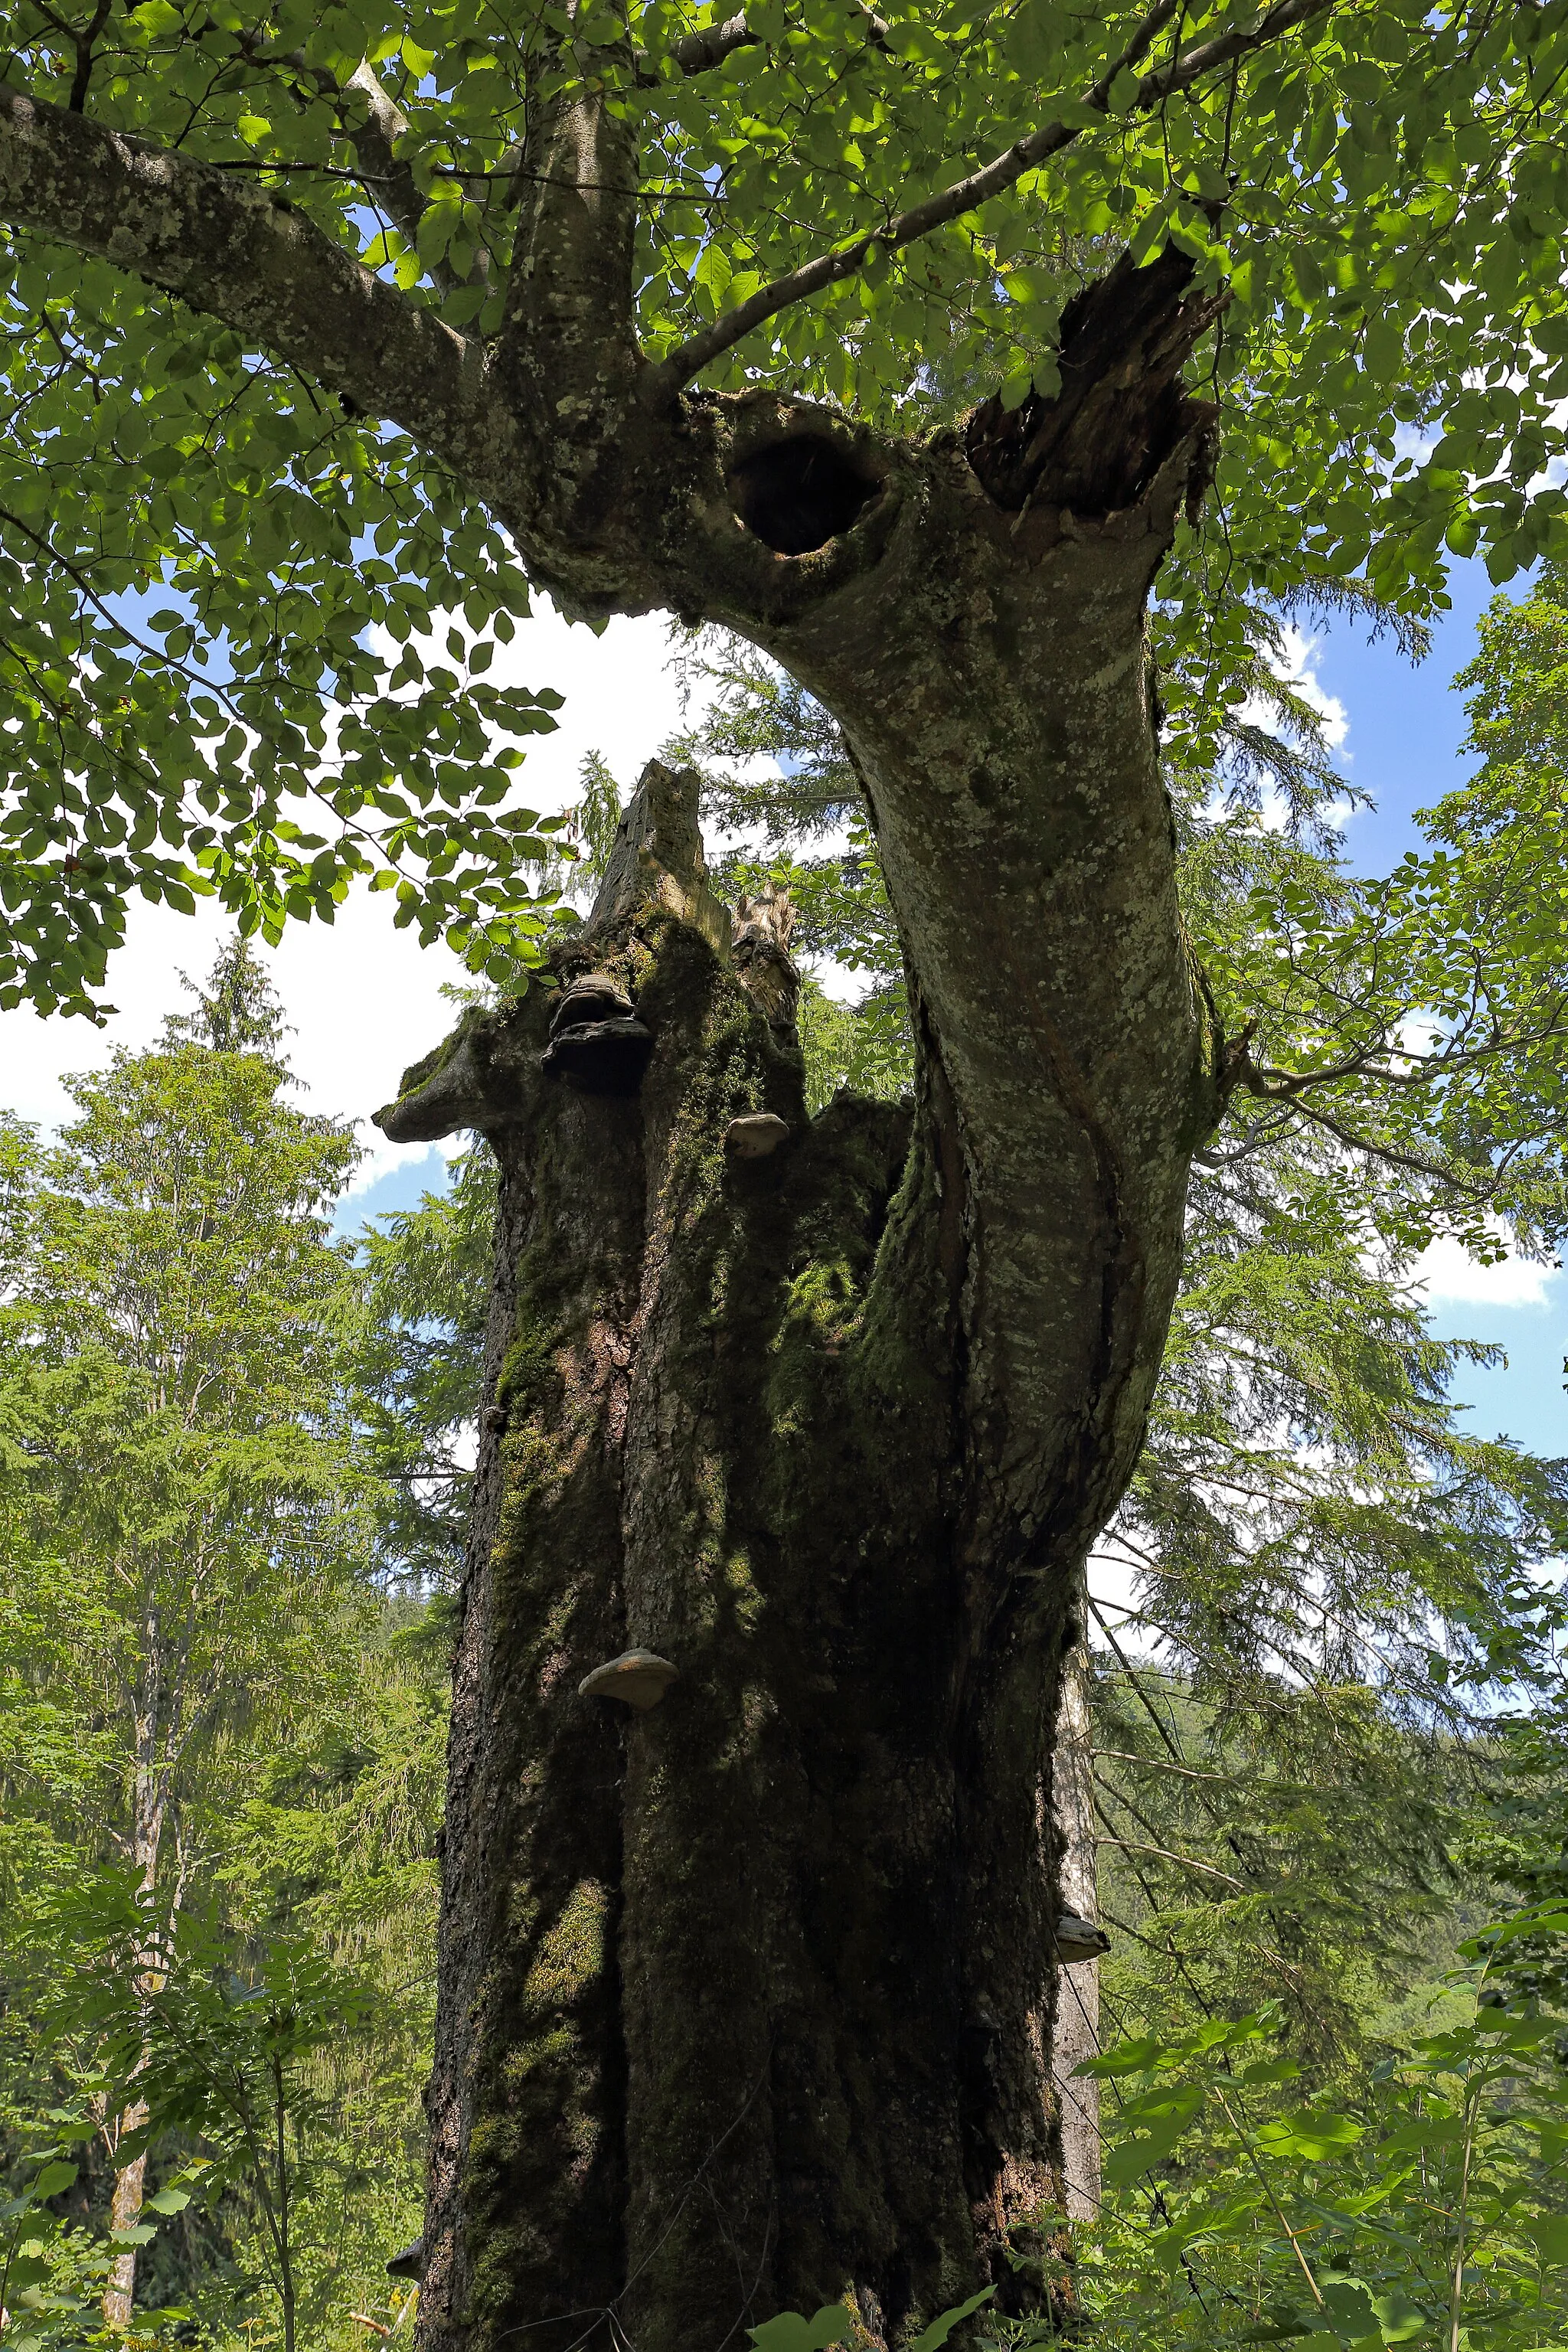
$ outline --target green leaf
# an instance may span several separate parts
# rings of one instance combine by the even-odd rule
[[[1525,2233],[1535,2245],[1544,2266],[1553,2268],[1568,2266],[1568,2215],[1552,2214],[1530,2218],[1523,2225]]]
[[[843,2305],[821,2307],[810,2321],[795,2313],[785,2313],[747,2332],[757,2352],[821,2352],[823,2347],[845,2343],[853,2325],[853,2315]]]
[[[1363,2137],[1363,2127],[1358,2120],[1341,2112],[1302,2110],[1264,2124],[1256,2134],[1258,2146],[1273,2156],[1319,2161],[1355,2145]]]
[[[169,2217],[185,2210],[192,2202],[192,2191],[174,2186],[170,2186],[147,2198],[145,2201],[146,2209]]]
[[[909,2352],[939,2352],[939,2347],[945,2345],[954,2327],[976,2312],[994,2298],[996,2289],[993,2285],[978,2293],[961,2305],[941,2315],[913,2341]]]

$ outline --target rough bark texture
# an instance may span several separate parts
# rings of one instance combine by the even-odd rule
[[[635,995],[652,1055],[637,1090],[583,1096],[544,1072],[548,992],[468,1027],[386,1119],[407,1137],[482,1127],[503,1169],[490,1373],[507,1430],[484,1436],[457,1676],[422,2352],[635,2342],[645,2352],[716,2352],[778,2305],[847,2296],[865,2346],[894,2346],[983,2278],[1027,2305],[1042,2224],[1062,2198],[1052,2064],[1053,1723],[1083,1558],[1131,1475],[1165,1337],[1190,1151],[1217,1115],[1221,1041],[1204,1034],[1179,922],[1142,611],[1182,503],[1202,495],[1213,415],[1181,390],[1180,362],[1213,315],[1179,256],[1115,272],[1067,313],[1061,395],[917,444],[774,391],[691,392],[697,346],[654,365],[635,339],[636,130],[593,85],[572,84],[531,111],[503,329],[488,343],[455,332],[366,271],[302,213],[208,166],[0,90],[0,212],[216,312],[368,414],[401,422],[512,530],[533,581],[582,617],[661,608],[735,628],[784,663],[839,719],[860,773],[907,953],[921,1055],[912,1107],[838,1103],[807,1124],[775,956],[739,957],[698,872],[693,811],[655,779],[592,935],[557,957],[560,974],[602,967]],[[681,1678],[646,1717],[578,1697],[584,1673],[634,1646],[668,1657]],[[1250,29],[1179,56],[1151,80],[1173,89],[1300,19],[1317,0],[1285,0]],[[725,1152],[730,1119],[763,1110],[790,1127],[787,1146],[752,1163]],[[943,218],[1023,171],[1027,142],[938,200]]]
[[[1170,845],[1138,660],[1103,689],[1131,695],[1152,806],[1143,828],[1117,827],[1103,865],[1145,852],[1143,906],[1113,896],[1096,953],[1136,958],[1150,1030],[1075,1073],[1069,999],[1092,1019],[1089,937],[1067,919],[1096,863],[1088,828],[1062,838],[1074,881],[1043,907],[1041,883],[984,856],[990,824],[959,721],[946,739],[910,678],[898,724],[953,761],[947,820],[927,855],[973,875],[974,940],[936,927],[928,971],[919,1099],[903,1107],[840,1100],[809,1123],[775,943],[750,908],[737,944],[701,877],[690,780],[648,771],[589,929],[556,955],[558,977],[602,971],[631,995],[655,1042],[637,1095],[584,1096],[543,1071],[551,992],[467,1025],[382,1119],[399,1137],[481,1126],[503,1169],[489,1370],[495,1403],[482,1454],[457,1673],[423,2326],[426,2345],[612,2343],[618,2326],[646,2352],[721,2346],[776,2310],[844,2296],[866,2346],[894,2346],[988,2276],[1012,2308],[1037,2301],[1045,2232],[1065,2199],[1051,2064],[1057,1851],[1049,1760],[1084,1549],[1131,1465],[1173,1277],[1182,1177],[1147,1186],[1130,1095],[1191,1129],[1205,1101],[1199,1040],[1168,897],[1147,901]],[[646,1716],[578,1695],[585,1673],[630,1647],[671,1660],[680,1679]],[[981,963],[1009,956],[1008,918],[1025,924],[1005,1026],[960,1025]],[[730,1120],[764,1110],[789,1126],[787,1144],[756,1163],[726,1153]],[[1054,986],[1039,978],[1045,930],[1056,933]]]
[[[144,1666],[135,1710],[135,1759],[132,1792],[132,1818],[125,1851],[145,1893],[156,1885],[166,1814],[167,1774],[159,1753],[159,1737],[166,1693],[157,1618],[150,1613],[145,1631]],[[108,2326],[127,2329],[132,2318],[137,2272],[137,2248],[132,2243],[117,2250],[107,2274],[100,2309]],[[140,2221],[145,2195],[146,2154],[141,2153],[123,2165],[115,2163],[110,2217],[111,2231],[130,2231]],[[147,2123],[149,2110],[143,2102],[136,2100],[106,2125],[111,2156]],[[152,1954],[145,1954],[142,1964],[152,1967]]]
[[[1203,322],[1175,263],[1090,305],[1061,434],[1037,410],[980,436],[1021,499],[987,487],[961,436],[896,446],[768,393],[648,406],[627,350],[562,305],[529,328],[530,362],[584,429],[529,501],[535,572],[583,608],[646,596],[743,628],[821,698],[846,727],[908,948],[921,1055],[912,1107],[837,1103],[808,1126],[773,940],[731,937],[700,877],[694,813],[657,776],[626,832],[593,925],[559,970],[605,969],[633,994],[654,1046],[637,1096],[580,1097],[543,1076],[547,993],[473,1027],[388,1117],[396,1134],[482,1126],[504,1169],[491,1368],[507,1434],[486,1439],[458,1661],[422,2337],[425,2352],[633,2340],[642,2352],[717,2352],[776,2309],[847,2299],[863,2346],[893,2347],[985,2280],[1011,2309],[1038,2305],[1047,2234],[1067,2195],[1055,2084],[1053,1725],[1084,1558],[1135,1462],[1175,1283],[1187,1162],[1218,1101],[1178,919],[1142,607],[1182,499],[1202,490],[1209,417],[1175,386],[1175,360]],[[594,202],[542,195],[536,232],[564,271],[627,236],[602,145]],[[647,1716],[577,1696],[585,1672],[630,1647],[668,1657],[681,1678]],[[761,1110],[788,1123],[788,1146],[752,1165],[725,1155],[730,1119]],[[594,421],[624,401],[613,456]],[[1057,446],[1070,455],[1071,503],[1053,483]]]

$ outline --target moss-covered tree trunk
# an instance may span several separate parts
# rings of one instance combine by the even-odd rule
[[[483,182],[506,235],[461,294],[501,293],[493,332],[403,291],[302,197],[93,120],[82,105],[98,27],[82,36],[73,104],[0,91],[0,207],[6,218],[218,316],[350,408],[403,429],[512,535],[531,580],[577,619],[666,610],[742,632],[826,704],[857,761],[907,958],[920,1055],[910,1109],[839,1103],[808,1124],[776,961],[741,957],[700,880],[693,811],[651,792],[593,934],[558,953],[557,978],[603,967],[638,1015],[589,1023],[626,1075],[646,1029],[652,1059],[619,1093],[577,1092],[547,1039],[548,992],[475,1026],[386,1116],[394,1134],[482,1127],[502,1160],[494,1363],[458,1663],[422,2352],[721,2351],[772,2307],[846,2295],[868,2345],[908,2343],[923,2316],[987,2277],[1026,2304],[1041,2214],[1058,2210],[1061,2153],[1051,2089],[1054,1720],[1084,1558],[1132,1471],[1174,1289],[1187,1165],[1223,1095],[1224,1042],[1205,1033],[1181,933],[1143,607],[1181,511],[1204,494],[1215,414],[1183,390],[1181,364],[1225,302],[1173,248],[1082,289],[1062,312],[1055,391],[928,436],[873,424],[789,391],[790,310],[891,249],[878,234],[835,244],[670,352],[641,347],[639,219],[668,196],[668,149],[642,142],[629,26],[611,79],[583,67],[571,8],[542,13],[557,52],[519,59],[521,142]],[[327,85],[378,191],[444,275],[484,214],[468,174],[416,150],[366,60],[348,79],[263,45],[257,60]],[[980,206],[1077,134],[1057,121],[898,216],[900,249]],[[1203,38],[1135,86],[1160,105],[1311,15],[1319,0],[1282,0],[1253,26]],[[668,1658],[679,1676],[646,1716],[578,1691],[585,1673],[632,1647]],[[731,22],[676,41],[679,70],[703,73],[752,31]],[[733,1118],[767,1110],[789,1131],[774,1153],[747,1160],[724,1139]],[[1158,7],[1091,92],[1109,108],[1169,13]],[[700,379],[774,320],[723,392]]]
[[[632,998],[652,1055],[640,1076],[621,1014],[600,1037],[623,1092],[582,1092],[550,1038],[551,991],[469,1026],[383,1118],[398,1137],[481,1127],[502,1165],[492,1374],[457,1670],[421,2352],[721,2351],[777,2309],[847,2300],[864,2345],[892,2347],[986,2280],[1016,2309],[1039,2302],[1042,2231],[1062,2207],[1061,2146],[1051,2073],[1058,1857],[1049,1759],[1084,1560],[1135,1463],[1176,1282],[1187,1164],[1219,1110],[1221,1044],[1205,1026],[1180,925],[1143,609],[1182,505],[1202,496],[1213,414],[1182,391],[1180,361],[1215,310],[1179,253],[1113,271],[1063,314],[1058,398],[979,408],[962,431],[906,442],[776,392],[692,393],[638,352],[632,331],[634,132],[598,100],[574,96],[544,128],[505,350],[481,390],[510,420],[463,456],[513,521],[534,577],[579,614],[668,607],[742,631],[827,705],[857,763],[906,951],[919,1050],[911,1106],[839,1102],[808,1122],[779,960],[732,929],[703,882],[692,785],[650,772],[586,933],[556,951],[552,972]],[[633,1649],[667,1660],[679,1676],[645,1714],[578,1688],[595,1667]],[[731,1122],[766,1112],[788,1131],[773,1153],[743,1157]]]
[[[613,982],[651,1039],[640,1077],[621,1017],[560,1070],[558,987],[468,1024],[382,1118],[396,1137],[482,1127],[502,1167],[490,1380],[458,1658],[423,2323],[426,2347],[636,2345],[640,2352],[716,2352],[778,2309],[846,2299],[866,2345],[892,2347],[987,2279],[1013,2309],[1038,2304],[1044,2236],[1065,2197],[1052,2052],[1058,1862],[1050,1768],[1063,1662],[1078,1641],[1081,1562],[1134,1463],[1175,1280],[1187,1153],[1214,1116],[1215,1084],[1181,940],[1138,616],[1151,557],[1131,531],[1099,576],[1060,541],[1067,585],[1017,564],[1021,610],[962,611],[942,653],[886,638],[853,735],[910,949],[921,1053],[912,1102],[838,1101],[808,1121],[786,969],[766,939],[741,949],[703,877],[693,778],[647,771],[591,923],[552,956],[552,981]],[[579,1689],[595,1668],[631,1650],[654,1654],[679,1675],[646,1712]],[[826,688],[858,656],[843,628],[812,673]],[[1121,647],[1091,671],[1081,639],[1097,627]],[[786,1132],[752,1157],[759,1113]]]

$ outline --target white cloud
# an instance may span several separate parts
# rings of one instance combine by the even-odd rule
[[[1416,1263],[1414,1279],[1426,1287],[1429,1300],[1505,1307],[1548,1307],[1553,1304],[1554,1269],[1511,1255],[1494,1265],[1485,1265],[1474,1257],[1456,1240],[1447,1236],[1431,1243]]]
[[[1276,675],[1294,688],[1299,695],[1323,720],[1325,739],[1331,749],[1337,750],[1344,743],[1350,724],[1343,701],[1325,691],[1317,674],[1320,643],[1289,624],[1282,632],[1282,657],[1271,664]],[[1272,729],[1276,716],[1263,698],[1253,697],[1243,705],[1239,715],[1247,724]]]
[[[532,618],[520,624],[511,646],[500,649],[490,675],[500,683],[555,690],[566,697],[553,734],[526,739],[520,787],[526,803],[547,814],[575,800],[582,758],[591,750],[600,752],[626,793],[668,736],[687,724],[664,615],[612,621],[599,635],[584,625],[569,625],[541,597]]]
[[[1292,625],[1284,630],[1285,659],[1279,673],[1323,719],[1326,738],[1331,748],[1338,750],[1345,740],[1350,724],[1344,702],[1323,688],[1317,671],[1321,641],[1305,635]]]
[[[356,892],[331,925],[290,925],[279,947],[264,957],[295,1034],[284,1042],[303,1097],[311,1108],[356,1122],[367,1149],[356,1191],[405,1161],[424,1159],[426,1146],[393,1146],[368,1124],[370,1113],[395,1096],[402,1069],[437,1042],[455,1020],[454,1008],[438,995],[441,982],[465,977],[458,959],[442,947],[423,951],[411,933],[394,930],[389,898]],[[110,996],[117,1009],[101,1030],[79,1020],[44,1019],[26,1009],[0,1013],[0,1050],[5,1068],[0,1100],[10,1110],[51,1130],[74,1115],[63,1076],[105,1067],[117,1046],[136,1052],[156,1041],[165,1014],[189,1008],[178,972],[204,980],[228,926],[205,904],[193,919],[137,903],[130,910],[127,944],[110,962]]]
[[[465,977],[458,959],[441,946],[423,950],[413,932],[394,929],[389,896],[371,897],[361,888],[353,892],[331,926],[291,924],[266,961],[295,1034],[288,1042],[291,1062],[310,1108],[361,1124],[367,1152],[356,1190],[426,1153],[426,1147],[391,1145],[368,1123],[370,1113],[395,1096],[402,1069],[428,1050],[451,1027],[455,1010],[439,993],[441,983]],[[626,789],[682,718],[678,681],[670,670],[666,621],[660,616],[612,622],[601,635],[565,624],[543,600],[495,665],[499,677],[565,695],[555,734],[529,740],[521,779],[526,804],[549,814],[575,799],[580,761],[589,748],[601,751]],[[0,1105],[51,1130],[73,1114],[61,1075],[103,1067],[117,1046],[138,1051],[155,1040],[164,1015],[188,1004],[176,974],[205,978],[227,927],[223,916],[205,903],[192,919],[134,900],[129,911],[127,944],[110,962],[108,996],[118,1009],[100,1031],[79,1020],[43,1019],[26,1009],[0,1013]]]

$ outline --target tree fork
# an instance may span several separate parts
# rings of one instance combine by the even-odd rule
[[[1020,504],[995,496],[956,435],[916,450],[768,393],[688,400],[659,522],[639,518],[635,461],[572,470],[534,510],[548,560],[586,587],[625,573],[633,541],[679,603],[743,629],[839,717],[862,779],[909,958],[919,1049],[913,1108],[838,1102],[810,1125],[776,985],[752,994],[702,872],[693,783],[649,770],[586,929],[552,953],[558,979],[597,966],[653,1035],[638,1095],[580,1097],[545,1074],[548,991],[467,1027],[384,1119],[398,1137],[483,1128],[504,1170],[492,1373],[505,1438],[483,1454],[457,1682],[422,2347],[633,2339],[643,2352],[711,2352],[775,2309],[847,2299],[864,2347],[891,2349],[985,2280],[1010,2307],[1043,2307],[1049,2225],[1065,2202],[1052,2053],[1057,1845],[1051,1798],[1054,1722],[1085,1557],[1135,1464],[1175,1288],[1188,1158],[1218,1114],[1219,1042],[1205,1033],[1178,918],[1142,610],[1182,502],[1202,493],[1211,416],[1175,383],[1180,353],[1207,315],[1178,261],[1084,306],[1063,433],[1035,409],[985,445],[1027,476]],[[658,1707],[623,1722],[577,1684],[628,1649],[670,1660],[680,1676]],[[791,1130],[786,1147],[752,1165],[725,1151],[731,1120],[762,1112]]]
[[[633,332],[630,131],[584,89],[539,117],[551,168],[519,233],[537,267],[511,285],[502,333],[486,344],[414,308],[288,206],[20,96],[0,110],[0,193],[7,210],[230,320],[372,412],[402,421],[512,529],[532,579],[584,617],[664,607],[734,628],[782,662],[840,721],[862,778],[908,959],[921,1051],[913,1109],[839,1103],[810,1124],[776,990],[756,1002],[701,873],[691,789],[650,774],[587,932],[554,950],[557,978],[604,969],[617,1087],[581,1096],[546,1069],[548,991],[466,1026],[385,1118],[400,1137],[481,1128],[502,1162],[491,1396],[457,1664],[422,2352],[629,2329],[641,2352],[711,2352],[778,2305],[846,2295],[867,2347],[893,2347],[987,2277],[1013,2302],[1038,2301],[1039,2222],[1062,2199],[1052,2084],[1052,1727],[1082,1562],[1135,1464],[1174,1290],[1190,1151],[1218,1117],[1222,1042],[1206,1034],[1182,935],[1142,614],[1180,509],[1203,493],[1214,418],[1179,387],[1181,360],[1214,314],[1180,258],[1118,274],[1068,314],[1061,399],[915,444],[771,390],[687,394],[637,352]],[[647,1717],[618,1724],[579,1681],[630,1648],[671,1659],[680,1677]],[[790,1130],[788,1146],[751,1164],[724,1148],[732,1119],[763,1113]]]

